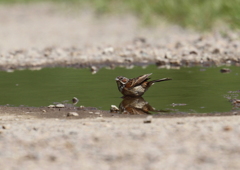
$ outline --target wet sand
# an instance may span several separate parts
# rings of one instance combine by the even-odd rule
[[[39,108],[23,107],[14,107],[0,106],[0,169],[119,169],[147,169],[151,170],[164,169],[240,169],[240,125],[239,111],[224,113],[207,113],[203,114],[183,113],[164,113],[153,116],[151,123],[143,123],[148,115],[126,115],[90,108],[80,109],[72,107],[60,109],[43,107]],[[105,17],[95,19],[92,13],[88,11],[82,11],[72,14],[62,7],[60,11],[52,5],[41,4],[27,6],[21,5],[0,7],[0,19],[1,25],[0,38],[5,41],[0,41],[0,48],[1,52],[0,63],[1,70],[10,71],[27,68],[38,69],[48,66],[64,66],[87,67],[94,65],[108,64],[113,67],[118,64],[124,64],[128,66],[138,63],[155,63],[160,67],[174,68],[186,65],[206,65],[204,66],[227,64],[239,65],[239,47],[238,32],[230,32],[224,36],[217,32],[202,34],[163,24],[155,28],[139,28],[136,18],[130,15]],[[70,112],[77,112],[79,116],[66,116]]]

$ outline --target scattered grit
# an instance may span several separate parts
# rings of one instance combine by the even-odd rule
[[[104,169],[147,169],[151,170],[164,169],[210,169],[240,169],[240,123],[238,113],[233,116],[203,117],[180,117],[170,118],[153,116],[150,120],[144,116],[112,116],[108,113],[91,117],[93,111],[72,113],[64,112],[56,111],[52,114],[42,111],[36,115],[34,110],[30,112],[19,108],[0,108],[0,164],[1,170],[16,169]],[[70,12],[67,7],[56,7],[50,4],[39,4],[37,5],[0,6],[0,20],[1,24],[0,35],[0,69],[7,71],[26,68],[39,69],[43,67],[62,66],[88,67],[93,66],[107,66],[114,67],[118,65],[130,66],[134,64],[145,64],[154,63],[161,67],[174,68],[182,66],[205,65],[203,66],[224,64],[239,65],[239,33],[229,31],[223,35],[217,33],[201,34],[173,26],[162,25],[154,28],[139,28],[136,18],[130,15],[101,17],[95,18],[92,12],[87,10]],[[48,116],[35,116],[40,114]],[[59,113],[62,117],[56,117]]]

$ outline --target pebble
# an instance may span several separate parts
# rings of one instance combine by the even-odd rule
[[[233,112],[233,115],[238,115],[238,112]]]
[[[232,129],[232,127],[230,126],[224,126],[223,129],[223,131],[231,131]]]
[[[105,48],[103,51],[103,54],[108,53],[113,53],[114,52],[114,48],[112,47],[107,47],[109,48]]]
[[[223,68],[219,71],[222,73],[227,73],[231,72],[231,70],[227,68]]]
[[[79,114],[75,112],[69,112],[67,115],[67,117],[74,116],[79,116]]]
[[[54,108],[56,106],[54,105],[49,105],[48,108]]]
[[[73,105],[76,105],[79,101],[79,99],[75,97],[73,97],[72,101]]]
[[[64,108],[66,106],[62,104],[58,104],[54,106],[57,108]]]
[[[143,123],[151,123],[152,121],[153,116],[147,116],[145,120],[144,119]]]
[[[2,129],[9,129],[10,127],[10,125],[2,125]]]
[[[78,108],[83,109],[86,107],[82,105]]]
[[[92,74],[96,74],[98,70],[99,69],[95,66],[91,66],[90,69],[90,70]]]
[[[113,105],[111,105],[110,112],[112,113],[120,111],[119,110],[119,108],[117,106]]]
[[[240,103],[240,100],[238,99],[234,101],[237,103]]]
[[[232,104],[240,104],[240,100],[238,99],[236,99],[232,101]]]

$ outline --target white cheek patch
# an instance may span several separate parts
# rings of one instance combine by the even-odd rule
[[[121,92],[125,86],[121,86],[121,88],[120,86]]]

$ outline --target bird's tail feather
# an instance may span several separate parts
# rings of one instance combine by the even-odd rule
[[[159,82],[163,81],[172,80],[171,78],[161,78],[163,79],[155,80],[151,81],[152,83]]]

